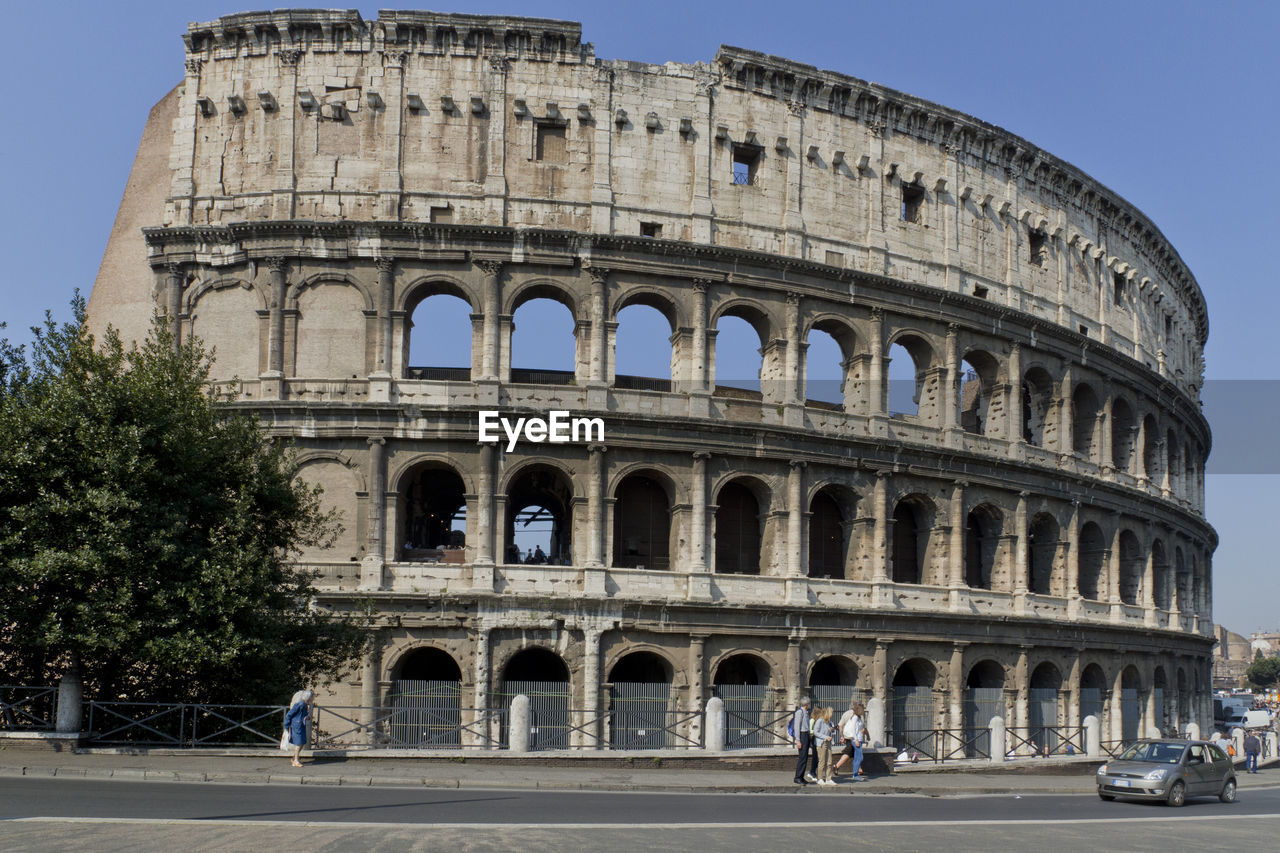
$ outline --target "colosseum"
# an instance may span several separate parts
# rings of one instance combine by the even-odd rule
[[[93,325],[143,337],[154,312],[216,350],[215,379],[298,451],[303,473],[344,520],[333,546],[299,554],[297,567],[317,574],[321,606],[376,612],[376,648],[326,699],[398,746],[501,746],[503,710],[522,692],[534,702],[534,746],[692,747],[705,743],[703,706],[717,695],[729,710],[728,746],[772,745],[801,694],[841,707],[857,696],[884,702],[887,745],[973,754],[992,715],[1007,721],[1012,745],[1071,751],[1084,718],[1099,717],[1104,743],[1210,722],[1211,556],[1218,538],[1204,517],[1203,473],[1211,435],[1199,403],[1208,320],[1202,291],[1177,252],[1145,214],[1078,169],[1006,130],[899,91],[775,56],[723,45],[710,63],[655,65],[597,58],[578,24],[544,19],[385,11],[373,22],[353,12],[301,10],[238,14],[188,27],[184,78],[151,112],[89,307]],[[546,370],[513,352],[514,327],[531,301],[552,300],[572,314],[572,369]],[[566,442],[482,442],[482,417],[545,418],[554,410],[598,422]],[[471,324],[469,367],[411,363],[411,340],[431,337],[454,298]],[[758,336],[758,380],[749,388],[717,381],[717,331],[740,320]],[[644,346],[669,358],[668,375],[619,375],[616,343],[629,318],[648,312],[663,326]],[[808,382],[817,341],[834,344],[839,393],[821,400]],[[545,550],[529,560],[516,533],[534,521],[550,526]],[[906,396],[889,393],[892,375],[914,377]]]

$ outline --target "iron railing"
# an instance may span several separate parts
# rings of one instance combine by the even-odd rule
[[[283,718],[288,709],[283,706],[218,705],[189,703],[143,703],[91,701],[87,703],[89,741],[96,744],[115,745],[197,747],[214,747],[278,745],[283,729]]]
[[[314,709],[311,741],[314,749],[372,750],[379,749],[501,749],[507,747],[500,734],[505,731],[507,710],[503,708],[474,709],[470,708],[435,709],[391,707],[336,706],[319,705]]]
[[[56,711],[57,687],[33,687],[13,685],[0,685],[0,730],[17,730],[40,731],[54,730],[56,723]]]
[[[1011,728],[1006,729],[1008,750],[1018,757],[1035,756],[1048,756],[1085,755],[1084,727],[1050,726],[1034,726],[1023,729]]]

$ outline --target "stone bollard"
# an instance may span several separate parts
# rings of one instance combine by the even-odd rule
[[[1153,725],[1148,727],[1147,733],[1146,737],[1150,739],[1159,739],[1163,737],[1163,735],[1159,727]]]
[[[510,708],[508,721],[509,737],[509,751],[514,754],[523,754],[529,752],[530,740],[530,700],[526,695],[520,694],[513,698]]]
[[[866,702],[866,718],[865,725],[867,729],[869,747],[874,748],[881,748],[885,746],[887,741],[886,734],[886,717],[884,701],[878,697],[873,697]]]
[[[56,732],[63,734],[78,734],[83,728],[83,689],[78,670],[73,670],[62,676],[58,689],[56,717]]]
[[[1007,751],[1006,746],[1006,731],[1005,722],[1001,716],[994,716],[989,722],[990,756],[991,761],[1001,761],[1005,759]]]
[[[1089,715],[1084,719],[1083,724],[1085,739],[1085,754],[1089,757],[1101,757],[1100,724],[1099,719],[1093,715]]]
[[[1186,729],[1186,735],[1189,740],[1200,740],[1201,734],[1198,724],[1192,722],[1187,724]]]
[[[724,753],[726,746],[726,728],[727,720],[723,700],[717,696],[713,696],[707,701],[704,714],[705,750],[711,753]]]
[[[1237,727],[1231,730],[1230,734],[1230,738],[1235,748],[1236,758],[1244,758],[1243,740],[1245,736],[1244,729]]]

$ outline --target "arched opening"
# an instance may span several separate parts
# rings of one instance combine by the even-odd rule
[[[1030,751],[1043,755],[1050,755],[1065,751],[1065,744],[1057,728],[1060,724],[1060,692],[1062,685],[1062,676],[1057,667],[1048,662],[1042,662],[1031,672],[1028,694],[1028,738],[1033,746]]]
[[[1030,526],[1027,545],[1028,551],[1027,561],[1029,576],[1027,580],[1030,593],[1046,595],[1053,594],[1054,566],[1060,543],[1060,528],[1056,520],[1051,514],[1041,512],[1034,517]]]
[[[844,517],[838,502],[829,490],[825,489],[816,494],[811,502],[809,510],[809,576],[817,578],[843,578],[846,548],[844,532]]]
[[[823,657],[814,662],[809,675],[809,692],[815,707],[831,707],[835,709],[834,720],[838,720],[843,712],[854,701],[865,701],[864,691],[856,689],[858,669],[855,663],[847,657],[831,655]]]
[[[719,492],[715,517],[715,572],[722,574],[741,574],[756,575],[760,573],[761,531],[759,502],[750,488],[741,481],[733,481],[724,486]]]
[[[713,678],[714,693],[723,700],[726,713],[726,746],[730,748],[745,748],[776,745],[777,735],[769,726],[766,717],[765,701],[769,676],[769,665],[760,657],[749,654],[735,654],[723,660],[716,668]]]
[[[972,351],[963,358],[959,398],[959,423],[962,429],[972,434],[999,434],[998,425],[991,424],[992,406],[992,395],[997,384],[999,365],[995,358],[988,353],[980,351]]]
[[[991,755],[990,722],[993,717],[1006,717],[1004,706],[1003,690],[1005,673],[1003,667],[990,659],[975,664],[967,675],[963,719],[965,753],[967,757],[997,757]]]
[[[839,410],[843,409],[844,395],[844,357],[840,346],[832,335],[822,328],[814,327],[808,334],[802,356],[804,361],[803,386],[806,405]]]
[[[989,503],[974,508],[967,516],[965,535],[964,570],[966,582],[971,588],[989,590],[993,588],[993,575],[1002,527],[1002,517],[1000,511]]]
[[[562,472],[550,466],[537,465],[524,469],[508,488],[505,522],[506,563],[569,565],[572,556],[571,542],[573,494],[572,484]]]
[[[893,747],[899,752],[918,753],[921,757],[932,758],[935,750],[933,733],[935,726],[933,691],[937,670],[929,661],[916,657],[903,663],[896,670],[892,681],[891,702],[891,735]]]
[[[932,503],[924,495],[911,495],[901,499],[895,507],[893,517],[893,541],[891,578],[895,583],[922,584],[929,533],[932,527],[934,511]]]
[[[529,298],[518,305],[512,317],[510,354],[511,378],[512,383],[525,383],[563,385],[571,384],[575,380],[579,348],[586,345],[585,339],[579,342],[572,308],[560,301],[558,294],[548,290],[535,290]]]
[[[1162,480],[1162,475],[1160,467],[1161,457],[1160,450],[1159,429],[1153,416],[1147,415],[1143,420],[1143,471],[1146,478],[1152,483],[1158,486]]]
[[[933,402],[937,395],[937,389],[929,380],[929,373],[933,360],[933,352],[927,341],[918,336],[908,334],[898,338],[890,345],[887,355],[888,394],[887,399],[888,410],[891,415],[920,416],[936,412]]]
[[[1073,393],[1073,452],[1088,461],[1096,461],[1095,444],[1095,435],[1100,407],[1097,395],[1089,385],[1082,383],[1077,385]]]
[[[1121,601],[1126,604],[1135,605],[1140,602],[1142,590],[1142,582],[1145,566],[1145,559],[1138,537],[1131,530],[1123,530],[1120,536],[1120,566],[1119,593]]]
[[[668,716],[672,709],[672,674],[670,664],[661,656],[652,652],[633,652],[622,657],[612,668],[609,675],[611,698],[611,742],[614,749],[654,749],[669,747],[670,726]]]
[[[1126,745],[1140,738],[1140,727],[1142,716],[1142,710],[1140,702],[1141,679],[1136,668],[1131,665],[1123,670],[1121,676],[1121,718],[1122,740]]]
[[[1173,722],[1173,711],[1169,704],[1171,697],[1168,690],[1168,680],[1163,666],[1156,666],[1153,675],[1153,703],[1155,711],[1155,723],[1163,736],[1176,736],[1177,729]]]
[[[1112,465],[1117,471],[1128,473],[1131,466],[1137,439],[1137,429],[1132,409],[1123,398],[1115,398],[1112,402],[1112,421],[1111,450]]]
[[[459,748],[461,728],[461,670],[451,655],[441,649],[424,647],[409,651],[396,665],[389,696],[390,711],[385,730],[388,741],[386,745],[395,748]]]
[[[670,567],[669,555],[671,522],[669,497],[666,490],[659,481],[645,474],[630,474],[620,483],[615,494],[612,566],[617,567],[666,570]]]
[[[1103,697],[1107,689],[1105,677],[1100,667],[1096,664],[1088,664],[1081,673],[1079,696],[1079,714],[1082,725],[1086,717],[1093,716],[1103,723],[1104,702]]]
[[[564,749],[570,746],[570,717],[569,712],[570,680],[568,667],[560,656],[546,649],[534,647],[525,649],[515,654],[504,667],[497,697],[503,710],[503,742],[509,744],[508,722],[511,701],[518,695],[526,695],[530,701],[530,727],[529,744],[531,750]]]
[[[1155,539],[1152,544],[1153,582],[1153,594],[1155,606],[1160,609],[1167,610],[1171,608],[1171,572],[1167,553],[1163,542],[1159,539]]]
[[[469,303],[455,294],[435,293],[424,298],[413,308],[408,325],[409,335],[406,378],[414,379],[468,381],[470,377],[473,336],[472,310]]]
[[[654,304],[637,300],[618,311],[614,350],[614,387],[641,390],[670,391],[675,357],[671,343],[674,325],[670,318],[675,312],[661,302]]]
[[[1086,522],[1081,528],[1079,536],[1078,577],[1078,592],[1082,598],[1099,601],[1106,550],[1105,542],[1101,530],[1098,525],[1092,522]]]
[[[1022,438],[1030,444],[1041,447],[1051,447],[1057,439],[1056,423],[1050,417],[1053,407],[1054,383],[1047,371],[1037,366],[1026,371],[1022,388],[1023,418]]]
[[[758,316],[752,311],[749,318],[742,312],[724,314],[717,320],[714,332],[714,387],[721,396],[744,396],[749,399],[754,398],[762,393],[761,375],[764,362],[764,352],[768,326],[762,315]],[[733,389],[733,392],[721,392],[721,389]]]
[[[457,471],[441,463],[427,462],[412,469],[403,479],[400,494],[399,530],[400,552],[402,559],[410,561],[436,561],[454,563],[465,563],[466,525],[465,486]]]

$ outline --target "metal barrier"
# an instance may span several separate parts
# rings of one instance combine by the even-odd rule
[[[990,727],[967,727],[960,729],[947,729],[935,730],[936,746],[933,755],[933,762],[938,763],[950,760],[979,759],[991,759]]]
[[[1100,748],[1102,753],[1112,758],[1116,757],[1128,747],[1133,741],[1121,739],[1122,740],[1105,741],[1107,740],[1100,741]]]
[[[193,747],[202,746],[247,746],[278,745],[283,729],[283,718],[288,708],[281,706],[213,705],[189,703],[138,703],[89,701],[87,705],[89,742],[99,744]]]
[[[1082,756],[1086,754],[1083,727],[1050,726],[1035,726],[1022,729],[1006,728],[1007,749],[1016,756],[1052,756],[1075,755]]]
[[[52,731],[56,726],[56,711],[57,687],[32,687],[12,685],[0,685],[0,730]]]
[[[314,749],[372,750],[379,749],[501,749],[507,747],[500,734],[506,731],[507,708],[471,709],[467,708],[435,710],[417,707],[318,706],[314,709],[311,741]]]
[[[621,751],[643,749],[674,748],[701,748],[703,744],[701,738],[695,736],[695,732],[701,725],[704,716],[701,711],[687,712],[668,710],[657,712],[647,711],[643,722],[629,717],[629,712],[613,709],[610,719],[611,732],[610,748]]]

